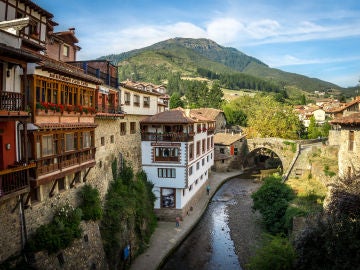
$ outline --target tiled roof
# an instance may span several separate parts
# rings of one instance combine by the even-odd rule
[[[35,124],[40,127],[38,128],[45,129],[68,129],[75,128],[73,129],[84,128],[93,128],[97,127],[97,124],[91,123],[38,123],[40,124]]]
[[[196,109],[192,109],[191,112],[195,114],[206,116],[208,119],[215,120],[215,119],[219,114],[223,112],[222,110],[211,108],[200,108]]]
[[[360,125],[360,113],[355,113],[339,118],[333,119],[335,120],[330,121],[331,124],[337,124],[347,126],[356,126]]]
[[[347,108],[355,104],[360,103],[360,97],[356,97],[355,99],[347,103],[343,104],[342,105],[341,107],[333,108],[334,109],[329,109],[328,112],[332,112],[333,113],[337,112],[341,112],[345,110]]]
[[[90,75],[84,73],[84,70],[76,67],[74,66],[61,61],[57,61],[50,58],[46,56],[38,54],[38,56],[40,56],[42,60],[39,68],[46,70],[50,70],[71,77],[73,77],[81,79],[85,81],[91,82],[95,84],[102,84],[103,82],[102,80]]]
[[[176,109],[172,109],[174,110],[165,111],[152,116],[150,116],[140,121],[143,124],[164,124],[168,123],[179,124],[188,124],[195,123],[196,121],[187,116],[184,110]]]
[[[162,112],[152,116],[150,116],[142,120],[141,123],[149,123],[156,124],[154,123],[161,124],[167,123],[180,124],[187,124],[199,122],[213,122],[213,120],[199,114],[193,113],[193,110],[185,109],[178,107],[178,108],[167,111]]]
[[[214,144],[225,145],[230,145],[241,139],[245,137],[246,136],[238,133],[216,133],[214,136]]]

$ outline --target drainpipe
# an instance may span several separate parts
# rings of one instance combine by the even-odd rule
[[[19,214],[20,218],[21,232],[21,240],[22,248],[23,250],[27,241],[27,235],[26,222],[25,218],[24,209],[23,195],[19,195]]]

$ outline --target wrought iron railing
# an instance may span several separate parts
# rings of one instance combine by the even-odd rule
[[[35,162],[30,164],[14,165],[14,167],[0,171],[0,198],[2,197],[29,187],[29,180],[27,176],[27,170],[36,166]]]
[[[24,102],[24,95],[20,93],[13,92],[1,91],[0,94],[0,110],[15,111],[22,111],[25,109]]]

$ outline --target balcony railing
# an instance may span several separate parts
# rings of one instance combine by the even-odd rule
[[[99,106],[97,111],[101,113],[110,113],[114,114],[123,113],[120,107],[121,106],[116,106],[109,104],[110,105],[103,106]]]
[[[141,137],[142,141],[164,141],[181,142],[185,142],[190,141],[194,139],[194,133],[164,133],[164,134],[148,132],[142,132]]]
[[[21,190],[26,189],[29,187],[29,180],[26,173],[30,168],[34,168],[36,165],[35,163],[31,163],[27,165],[14,165],[14,167],[4,170],[0,171],[0,199],[4,196]]]
[[[74,151],[65,153],[61,155],[51,156],[37,160],[36,175],[32,176],[35,178],[38,176],[65,169],[73,166],[80,165],[88,161],[91,161],[95,159],[95,147],[91,148],[78,151]]]
[[[0,99],[0,110],[15,111],[23,111],[25,106],[24,105],[24,95],[20,93],[10,92],[5,91],[1,91],[0,94],[1,94]]]

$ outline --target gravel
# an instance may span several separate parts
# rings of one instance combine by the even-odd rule
[[[233,198],[236,202],[228,206],[228,225],[230,229],[230,234],[234,244],[236,253],[239,259],[240,264],[243,269],[246,269],[246,265],[251,257],[255,254],[256,249],[260,246],[262,232],[261,225],[261,215],[257,212],[253,212],[252,207],[253,204],[251,194],[259,188],[261,184],[260,182],[253,179],[242,179],[241,191],[236,193]]]

